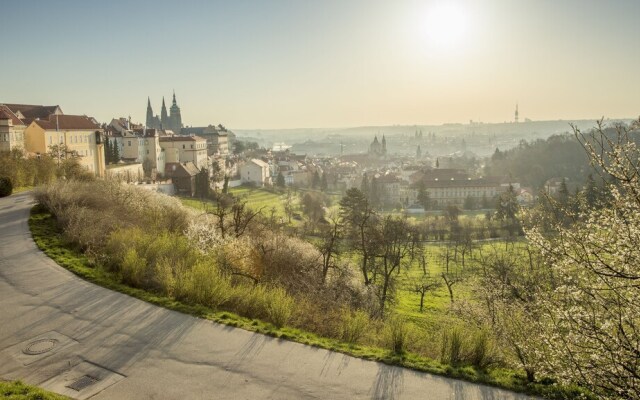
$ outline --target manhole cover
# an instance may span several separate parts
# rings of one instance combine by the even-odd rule
[[[99,381],[99,379],[88,375],[84,375],[69,385],[65,386],[76,391],[80,391],[93,384]]]
[[[23,349],[23,353],[29,355],[37,355],[42,354],[48,352],[53,349],[56,345],[58,341],[55,339],[41,339],[31,342]]]

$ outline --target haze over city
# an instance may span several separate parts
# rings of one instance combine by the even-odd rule
[[[131,115],[134,121],[143,121],[148,96],[156,109],[175,90],[183,111],[183,121],[194,126],[220,121],[234,129],[433,124],[476,121],[489,122],[512,121],[515,104],[519,103],[521,120],[634,118],[640,108],[640,54],[638,50],[640,1],[515,1],[487,0],[483,1],[281,1],[277,2],[71,1],[56,2],[18,1],[3,3],[3,15],[9,16],[0,26],[0,35],[12,48],[3,60],[0,82],[3,101],[15,103],[60,104],[66,113],[83,113],[105,122],[115,115]]]
[[[640,400],[640,0],[13,0],[0,6],[0,37],[4,45],[0,70],[0,398],[121,400],[130,399],[527,400]]]

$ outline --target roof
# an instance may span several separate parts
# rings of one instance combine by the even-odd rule
[[[185,163],[166,163],[165,168],[165,175],[172,178],[191,177],[195,176],[200,172],[193,162],[187,162]]]
[[[396,175],[392,174],[386,174],[377,178],[377,181],[381,183],[395,183],[400,182],[403,180],[401,178]]]
[[[47,119],[35,120],[32,122],[46,130],[54,130],[58,129],[65,130],[96,130],[101,129],[101,127],[94,118],[83,115],[50,115]]]
[[[250,162],[257,165],[258,166],[262,168],[268,168],[269,166],[267,163],[261,160],[257,159],[251,159]]]
[[[51,115],[56,113],[57,110],[62,115],[62,111],[58,105],[50,106],[37,105],[17,104],[5,104],[13,113],[17,114],[18,112],[24,116],[24,119],[29,122],[36,119],[47,119]]]
[[[227,136],[227,132],[225,129],[224,131],[217,127],[212,125],[205,127],[190,127],[182,128],[180,132],[181,135],[193,135],[200,136],[198,135],[209,136]]]
[[[134,132],[138,135],[145,137],[153,137],[157,136],[156,129],[150,128],[135,128],[131,130]]]
[[[24,125],[23,121],[18,118],[7,106],[3,105],[0,104],[0,119],[6,119],[11,120],[13,125]]]
[[[160,139],[161,142],[168,142],[187,141],[205,141],[207,140],[203,138],[198,136],[185,136],[177,135],[175,136],[161,136]]]
[[[180,134],[185,135],[189,135],[193,134],[196,135],[200,135],[204,133],[205,129],[208,129],[205,127],[189,127],[185,128],[181,128]]]
[[[448,179],[428,180],[424,180],[424,187],[428,189],[429,188],[445,188],[468,187],[497,187],[501,185],[500,183],[501,179],[493,177],[486,177],[488,178],[470,179],[471,178],[463,179]],[[418,187],[418,184],[414,184],[413,187]]]

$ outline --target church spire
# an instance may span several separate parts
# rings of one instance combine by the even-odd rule
[[[169,117],[167,111],[166,105],[165,104],[165,100],[164,95],[162,100],[161,117],[161,121],[162,129],[166,129],[166,128],[169,124]]]
[[[153,126],[153,118],[154,120],[153,112],[150,101],[150,99],[148,96],[148,102],[146,114],[146,126],[149,127]]]
[[[517,104],[516,102],[515,115],[515,123],[518,123],[519,121],[518,102]]]
[[[168,118],[169,123],[168,124],[168,128],[175,132],[173,133],[179,134],[182,128],[182,122],[180,109],[177,104],[175,93],[175,89],[173,92],[173,103],[170,109],[170,114]]]

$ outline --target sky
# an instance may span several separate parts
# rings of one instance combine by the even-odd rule
[[[517,102],[522,120],[637,118],[640,110],[640,0],[404,0],[182,1],[91,0],[67,1],[4,0],[0,33],[4,47],[0,63],[0,103],[59,104],[66,114],[85,114],[107,123],[112,117],[131,116],[134,121],[144,122],[148,96],[157,115],[164,95],[169,107],[174,89],[185,125],[196,126],[221,123],[233,129],[370,126],[512,121]]]

